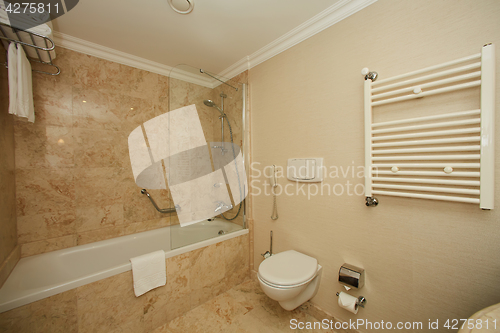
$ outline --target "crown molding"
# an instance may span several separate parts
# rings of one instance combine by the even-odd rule
[[[196,75],[185,71],[177,70],[171,73],[173,67],[152,61],[120,51],[94,43],[88,41],[55,31],[53,33],[54,41],[57,46],[72,50],[78,52],[114,62],[166,76],[169,76],[181,80],[210,88],[214,87],[214,80],[209,78],[202,80]]]
[[[299,43],[309,38],[355,13],[377,1],[378,0],[341,0],[292,30],[250,55],[240,60],[220,73],[221,76],[231,78],[249,69],[254,67]]]
[[[227,78],[231,78],[249,69],[254,67],[333,25],[377,1],[378,0],[341,0],[297,27],[252,54],[241,59],[218,74],[220,76]],[[53,33],[54,41],[57,46],[125,65],[166,76],[170,76],[174,78],[206,87],[213,88],[221,83],[213,79],[209,78],[205,80],[194,74],[184,71],[175,70],[175,73],[171,73],[172,67],[94,43],[55,31]]]

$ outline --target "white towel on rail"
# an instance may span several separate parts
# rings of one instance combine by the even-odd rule
[[[137,297],[155,288],[166,285],[166,275],[165,252],[162,250],[136,257],[130,259],[132,266],[133,281],[135,294]]]
[[[7,61],[8,65],[8,71],[9,93],[9,114],[17,114],[18,106],[18,96],[17,98],[18,90],[18,85],[17,81],[18,77],[17,69],[18,71],[17,61],[18,63],[17,54],[17,47],[15,43],[10,43],[8,47]]]
[[[17,47],[16,43],[10,43],[8,51],[8,59],[9,95],[9,113],[21,117],[28,118],[28,121],[34,122],[35,118],[34,110],[32,84],[32,75],[31,66],[22,47]]]
[[[48,18],[44,17],[49,13],[36,13],[30,16],[25,20],[22,19],[25,17],[18,18],[20,21],[11,22],[5,10],[4,1],[0,1],[0,22],[22,29],[48,37],[52,39],[52,23],[50,20],[45,23],[40,24],[32,28],[33,23],[43,22]],[[19,36],[10,28],[2,26],[2,28],[5,33],[6,37],[17,40],[20,40],[26,43],[33,44],[33,41],[28,33],[21,31],[18,32]],[[39,50],[41,61],[48,62],[55,59],[56,55],[55,50],[50,51],[50,56],[48,51]],[[35,45],[46,48],[51,46],[50,42],[45,43],[45,39],[37,36],[33,36],[34,42]],[[27,46],[24,48],[28,56],[32,58],[38,59],[38,55],[36,49],[32,47]],[[8,46],[8,41],[2,40],[6,49]],[[35,16],[40,14],[40,17]]]
[[[33,100],[32,79],[32,71],[30,63],[26,56],[23,48],[18,46],[17,59],[18,57],[17,65],[17,69],[18,75],[17,79],[18,91],[17,95],[18,101],[18,111],[17,115],[21,117],[26,117],[30,122],[34,123],[35,119],[34,106]]]

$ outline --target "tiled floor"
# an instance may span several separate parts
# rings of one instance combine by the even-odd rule
[[[290,329],[290,320],[295,318],[299,322],[318,322],[315,318],[297,309],[290,312],[281,308],[278,303],[270,299],[262,292],[258,283],[250,280],[243,283],[207,302],[195,308],[183,315],[156,329],[154,333],[218,332],[237,333],[254,333],[299,332],[311,332],[336,333],[331,330]]]

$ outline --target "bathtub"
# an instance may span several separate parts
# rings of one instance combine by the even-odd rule
[[[0,313],[90,283],[131,270],[130,258],[159,250],[164,250],[166,259],[171,257],[248,233],[248,229],[242,229],[238,225],[218,219],[214,221],[206,221],[182,228],[178,225],[163,228],[120,237],[33,256],[22,258],[18,263],[0,290]]]

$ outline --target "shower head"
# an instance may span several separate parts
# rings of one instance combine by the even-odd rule
[[[203,101],[206,106],[213,107],[215,106],[215,103],[211,100],[205,100]]]
[[[217,109],[221,114],[221,115],[225,117],[226,116],[222,110],[211,100],[205,100],[203,101],[205,105],[209,107],[213,107]]]

